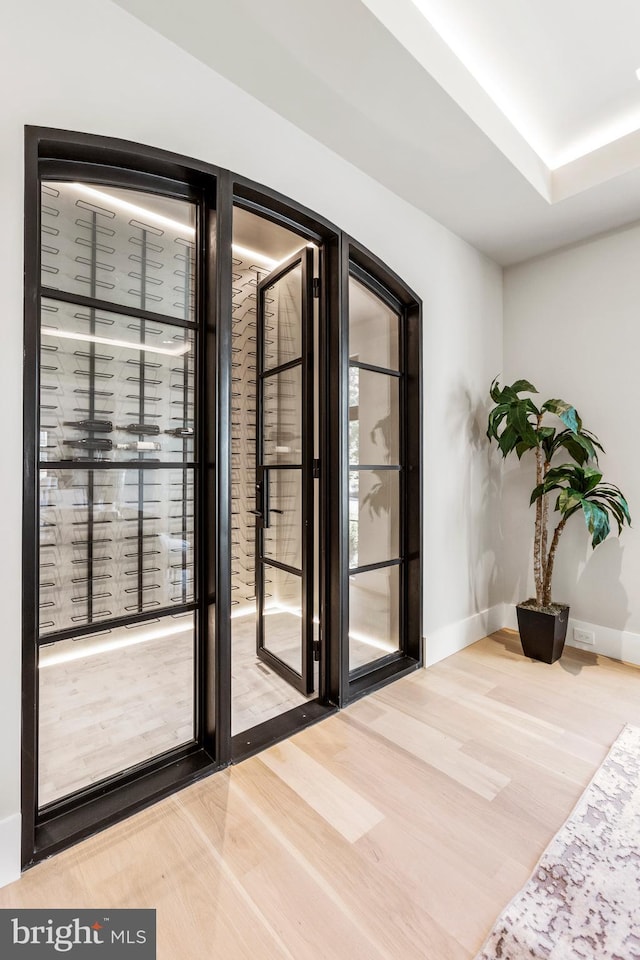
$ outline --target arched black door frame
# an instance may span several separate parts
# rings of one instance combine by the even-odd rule
[[[413,517],[421,515],[421,303],[414,293],[376,257],[328,221],[278,193],[218,167],[139,144],[54,129],[27,126],[25,150],[25,287],[23,643],[22,857],[25,868],[166,795],[310,724],[359,696],[421,666],[421,529],[416,523],[406,530],[403,645],[397,658],[350,681],[348,669],[346,598],[348,569],[345,554],[346,504],[347,344],[349,263],[355,264],[401,303],[405,318],[407,368],[405,446],[407,469],[406,499]],[[38,705],[37,682],[38,529],[37,470],[40,265],[39,182],[43,175],[136,187],[170,195],[195,197],[200,208],[198,304],[199,314],[199,403],[203,425],[199,439],[198,531],[199,587],[198,595],[197,736],[194,743],[50,806],[45,813],[37,811]],[[247,751],[231,733],[230,536],[231,312],[231,240],[234,203],[286,226],[320,247],[319,297],[320,301],[320,460],[318,467],[321,542],[320,572],[321,661],[319,699],[266,725]]]

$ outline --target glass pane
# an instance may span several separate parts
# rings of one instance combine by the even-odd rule
[[[192,203],[129,190],[97,185],[45,181],[42,186],[42,284],[51,288],[190,320],[194,319],[195,289],[194,263],[196,208]]]
[[[42,460],[178,460],[194,458],[195,336],[190,330],[49,300],[42,303],[41,326],[41,420],[40,453]]]
[[[293,669],[296,673],[301,674],[302,668],[302,582],[301,577],[264,564],[265,582],[265,598],[263,624],[264,628],[264,647]]]
[[[264,291],[264,370],[269,369],[301,357],[302,349],[301,317],[302,301],[302,266],[298,265]]]
[[[193,471],[161,469],[143,470],[43,470],[40,475],[40,629],[43,634],[193,600],[194,523],[193,518]]]
[[[265,377],[263,383],[264,410],[263,408],[264,424],[263,457],[264,463],[275,464],[300,464],[302,460],[302,431],[301,422],[302,370],[301,366],[297,366],[292,369]]]
[[[349,474],[349,564],[351,568],[397,559],[399,555],[399,491],[400,473],[394,470],[354,471]]]
[[[393,311],[376,295],[354,278],[349,277],[349,358],[360,362],[395,370],[399,369],[399,316]]]
[[[350,367],[349,375],[349,462],[372,465],[399,464],[399,378],[354,367]]]
[[[39,649],[39,801],[41,806],[190,741],[194,738],[193,717],[194,626],[192,613],[108,630],[90,636],[49,644]]]
[[[349,576],[349,664],[351,670],[399,650],[399,614],[400,610],[399,579],[400,567],[396,565],[377,570]]]
[[[301,555],[302,520],[302,478],[300,470],[280,470],[275,468],[268,471],[270,517],[270,526],[264,531],[264,548],[265,556],[286,565],[300,569],[302,564]]]

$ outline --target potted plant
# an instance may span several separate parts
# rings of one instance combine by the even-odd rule
[[[527,394],[537,394],[536,388],[526,380],[517,380],[510,386],[500,387],[496,378],[491,385],[490,395],[495,405],[489,413],[487,435],[490,441],[495,439],[504,459],[514,451],[519,460],[527,451],[535,451],[536,481],[529,503],[535,505],[535,527],[533,561],[536,596],[517,605],[518,623],[523,650],[526,656],[549,663],[555,662],[562,655],[568,623],[569,605],[552,602],[552,578],[558,542],[570,517],[579,512],[583,515],[594,548],[606,538],[610,531],[610,517],[614,518],[620,534],[624,522],[631,523],[627,502],[618,487],[602,481],[602,474],[598,467],[598,451],[604,451],[598,438],[583,427],[581,419],[573,406],[560,399],[549,399],[537,407]],[[553,509],[557,515],[550,526],[550,495],[557,491]],[[551,461],[561,453],[573,461],[554,466]],[[546,422],[550,414],[560,419],[561,425]]]

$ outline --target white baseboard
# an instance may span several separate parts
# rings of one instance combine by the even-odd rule
[[[509,629],[518,630],[516,608],[515,604],[504,603],[503,606],[503,628]]]
[[[425,666],[429,667],[466,647],[487,635],[501,628],[504,624],[504,604],[498,604],[472,616],[427,633],[425,640]]]
[[[608,627],[577,619],[570,616],[568,626],[566,644],[573,647],[636,665],[640,665],[640,634]],[[517,630],[516,608],[514,604],[504,604],[504,619],[503,626],[512,629]],[[594,644],[586,644],[575,641],[573,637],[574,628],[590,631],[594,634]]]
[[[21,814],[15,814],[0,821],[0,888],[18,879],[21,872]]]

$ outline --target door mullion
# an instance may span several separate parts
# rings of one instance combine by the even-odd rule
[[[313,328],[313,250],[306,247],[302,260],[302,356],[303,360],[302,375],[302,499],[302,628],[302,673],[304,692],[308,695],[313,692],[314,674],[313,642],[314,582],[314,455],[315,451],[314,436],[314,353]]]

